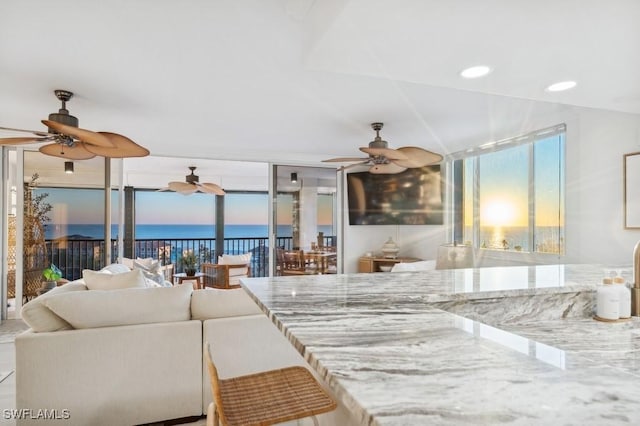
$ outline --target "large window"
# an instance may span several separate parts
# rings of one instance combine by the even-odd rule
[[[564,164],[565,126],[561,125],[515,138],[486,144],[471,152],[455,156],[452,166],[454,239],[484,249],[510,251],[564,254]]]

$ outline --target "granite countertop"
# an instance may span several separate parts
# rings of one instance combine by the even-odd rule
[[[601,323],[591,319],[594,291],[606,268],[596,265],[555,265],[531,267],[511,267],[405,273],[389,273],[260,278],[244,279],[243,286],[363,425],[443,425],[632,424],[640,420],[640,319],[617,323]],[[631,277],[629,268],[623,268],[624,276]]]

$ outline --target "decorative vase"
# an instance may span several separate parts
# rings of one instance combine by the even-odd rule
[[[190,277],[195,275],[196,273],[196,268],[185,268],[185,274]]]
[[[399,248],[397,244],[393,241],[392,237],[389,237],[389,238],[382,247],[381,251],[382,251],[384,257],[387,258],[396,258],[399,251]]]

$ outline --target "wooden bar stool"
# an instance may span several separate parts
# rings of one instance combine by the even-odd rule
[[[300,366],[296,366],[226,379],[219,379],[217,371],[210,354],[209,343],[204,344],[204,353],[210,377],[213,399],[207,410],[207,426],[219,426],[220,421],[223,426],[246,425],[268,425],[313,416],[314,425],[318,425],[315,415],[334,410],[337,406],[334,400],[326,393],[308,370]]]

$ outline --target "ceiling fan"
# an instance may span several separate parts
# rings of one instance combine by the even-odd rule
[[[41,120],[42,123],[48,127],[47,131],[39,131],[0,127],[0,130],[4,130],[25,133],[30,133],[36,136],[0,138],[0,145],[12,145],[45,142],[51,142],[41,147],[38,150],[44,154],[71,160],[81,160],[93,158],[97,155],[112,158],[143,157],[149,155],[149,151],[123,135],[109,132],[96,132],[84,129],[78,127],[78,119],[66,110],[66,104],[73,96],[72,92],[65,90],[54,90],[55,96],[61,101],[62,105],[58,112],[49,114],[48,120]]]
[[[341,170],[359,165],[370,165],[369,172],[377,174],[390,174],[399,173],[409,168],[418,168],[437,163],[442,160],[442,156],[422,148],[410,146],[393,149],[388,147],[388,142],[384,140],[380,137],[379,133],[383,126],[383,123],[377,122],[370,125],[376,133],[375,139],[369,143],[369,147],[361,147],[360,150],[370,155],[365,158],[360,158],[342,157],[323,160],[325,162],[357,162],[356,164],[341,167]]]
[[[225,191],[218,185],[213,183],[199,183],[199,176],[195,175],[194,172],[196,168],[195,166],[189,166],[191,173],[185,177],[185,182],[173,181],[168,183],[168,187],[160,190],[161,191],[166,191],[168,190],[177,192],[185,195],[189,195],[198,192],[219,195],[225,195]]]

